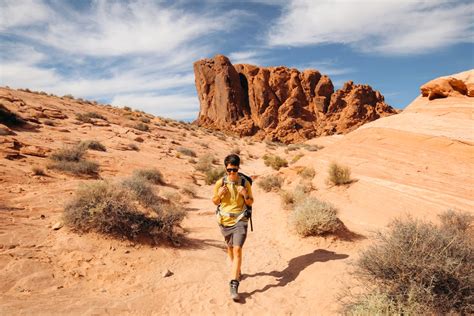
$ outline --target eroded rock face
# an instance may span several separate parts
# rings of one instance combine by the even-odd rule
[[[355,85],[351,82],[346,83],[343,88],[335,92],[331,79],[316,70],[306,70],[301,72],[294,68],[280,67],[261,67],[245,64],[232,65],[228,58],[220,54],[211,59],[203,59],[194,64],[196,86],[201,106],[197,124],[209,128],[235,132],[243,136],[254,136],[259,139],[265,138],[289,143],[301,141],[317,136],[348,132],[365,123],[387,115],[396,114],[395,110],[386,104],[382,95],[367,85]]]
[[[420,87],[421,93],[423,97],[427,97],[431,100],[439,98],[445,98],[451,96],[463,96],[474,97],[474,78],[467,71],[464,76],[460,76],[460,78],[450,77],[442,77],[432,80],[425,84]]]

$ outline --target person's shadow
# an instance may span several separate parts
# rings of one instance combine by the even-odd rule
[[[256,293],[264,292],[275,287],[283,287],[297,278],[301,271],[302,271],[307,267],[316,262],[324,262],[332,260],[338,260],[348,258],[349,256],[345,254],[338,254],[334,252],[321,249],[317,249],[310,253],[296,257],[290,260],[287,267],[281,271],[261,272],[249,275],[250,274],[242,274],[243,279],[260,276],[271,276],[278,278],[276,283],[272,284],[268,284],[263,288],[254,290],[251,292],[244,292],[240,293],[240,303],[245,303],[245,299]]]

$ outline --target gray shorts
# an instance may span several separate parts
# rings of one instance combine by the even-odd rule
[[[222,235],[224,236],[227,246],[230,247],[238,246],[242,247],[246,239],[247,235],[247,231],[248,223],[247,221],[243,221],[241,220],[233,226],[226,227],[226,226],[219,225],[221,230]]]

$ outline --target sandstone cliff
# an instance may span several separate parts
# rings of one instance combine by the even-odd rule
[[[254,136],[259,139],[271,139],[288,143],[301,141],[318,136],[349,132],[363,124],[381,117],[397,113],[394,109],[385,103],[382,95],[367,85],[357,85],[350,81],[344,84],[343,88],[335,92],[331,79],[316,70],[306,70],[301,72],[293,68],[281,67],[261,67],[245,64],[232,65],[228,58],[220,54],[211,59],[204,59],[194,63],[195,80],[201,108],[196,124],[205,127],[238,133],[242,136]]]

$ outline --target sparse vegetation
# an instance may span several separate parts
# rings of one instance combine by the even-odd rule
[[[304,154],[300,153],[296,155],[292,158],[291,162],[292,164],[297,162],[297,161],[303,157],[304,157]]]
[[[105,117],[100,114],[96,112],[89,112],[85,113],[76,113],[76,119],[79,121],[86,123],[93,123],[93,119],[98,119],[107,120]]]
[[[267,192],[269,192],[273,190],[278,190],[280,189],[282,184],[283,184],[283,178],[277,175],[271,175],[263,177],[262,178],[262,179],[256,184]]]
[[[296,172],[304,179],[313,179],[316,173],[315,169],[312,167],[305,167],[301,169]]]
[[[128,106],[124,106],[123,109],[124,110],[130,112],[132,111],[132,108]]]
[[[55,125],[54,121],[49,119],[46,119],[42,121],[42,123],[49,126],[53,126]]]
[[[304,148],[309,151],[317,151],[324,148],[323,146],[315,145],[310,145],[307,144],[303,145],[303,147]]]
[[[365,293],[359,296],[352,297],[352,301],[346,306],[349,312],[370,310],[377,314],[383,314],[384,310],[394,314],[414,315],[421,314],[455,314],[466,315],[474,313],[473,296],[474,287],[473,280],[473,268],[474,256],[472,222],[472,215],[459,212],[448,211],[440,216],[441,226],[411,218],[394,220],[389,226],[388,231],[377,233],[377,242],[362,253],[356,265],[355,275],[365,287]],[[459,219],[467,220],[458,227]],[[378,298],[379,303],[374,305],[373,301]]]
[[[211,168],[205,171],[205,183],[208,185],[215,183],[218,179],[222,178],[225,174],[225,170],[222,168],[212,168],[211,166]]]
[[[48,165],[48,168],[66,172],[71,173],[77,175],[83,174],[88,175],[96,175],[99,170],[99,165],[96,163],[85,159],[84,156],[86,152],[86,148],[82,146],[78,145],[76,146],[65,147],[56,151],[50,157],[51,161]]]
[[[135,143],[131,143],[126,146],[131,150],[138,151],[139,151],[139,149],[138,145],[134,144]]]
[[[150,123],[150,119],[146,117],[141,117],[140,120],[141,122],[146,123]]]
[[[140,122],[136,124],[132,127],[138,130],[146,132],[149,131],[149,127],[148,125],[141,122]]]
[[[85,149],[90,149],[92,150],[105,152],[106,151],[106,147],[101,143],[99,141],[93,140],[86,140],[84,141],[80,141],[82,142],[78,145],[87,148]]]
[[[284,206],[293,209],[294,205],[304,199],[307,195],[301,187],[296,187],[295,189],[291,191],[283,190],[280,191],[280,195],[282,202]]]
[[[198,158],[198,160],[195,166],[195,168],[197,171],[206,172],[213,168],[213,164],[216,163],[217,163],[216,158],[211,154],[206,154]]]
[[[230,152],[233,154],[235,154],[239,155],[241,152],[241,150],[239,146],[236,146],[232,148]]]
[[[187,196],[192,197],[196,197],[197,195],[196,189],[192,187],[186,186],[188,187],[184,187],[180,189],[181,193]]]
[[[269,166],[278,171],[280,168],[289,166],[288,165],[288,163],[284,158],[280,158],[282,157],[275,155],[267,154],[263,156],[263,159],[266,166]]]
[[[295,204],[294,210],[290,216],[290,222],[300,236],[324,235],[330,233],[334,233],[344,226],[337,216],[337,209],[329,203],[321,201],[313,197],[307,197]]]
[[[133,174],[137,177],[142,178],[154,184],[159,185],[164,185],[165,183],[162,173],[157,169],[155,168],[151,168],[153,169],[147,169],[135,170]]]
[[[157,207],[140,209],[137,204],[133,203],[138,197],[124,186],[103,181],[99,181],[94,183],[85,185],[79,188],[71,202],[65,207],[64,214],[64,220],[67,225],[71,226],[73,230],[81,232],[88,232],[92,231],[121,238],[128,238],[134,240],[143,240],[142,237],[149,238],[155,243],[164,238],[174,240],[176,237],[175,227],[181,222],[185,215],[183,211],[175,207],[171,204],[164,207]]]
[[[179,147],[177,150],[178,152],[183,154],[184,155],[192,157],[197,157],[196,152],[188,148],[183,147]]]
[[[337,185],[347,184],[352,182],[352,180],[350,176],[351,174],[349,167],[342,166],[334,162],[329,166],[329,177],[328,179],[332,184]]]
[[[158,203],[158,197],[154,193],[149,181],[144,177],[139,176],[135,174],[135,175],[122,181],[121,185],[125,188],[132,192],[137,200],[141,203],[146,206],[151,206]]]
[[[43,168],[39,167],[33,167],[32,170],[33,174],[39,176],[45,176],[46,174]]]

